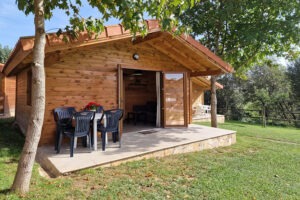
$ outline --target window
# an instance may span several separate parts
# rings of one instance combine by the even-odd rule
[[[31,103],[32,99],[32,72],[30,69],[27,73],[27,105],[31,106],[32,105],[32,101]]]

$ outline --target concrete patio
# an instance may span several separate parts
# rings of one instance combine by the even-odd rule
[[[114,144],[110,140],[105,151],[99,150],[90,152],[89,148],[78,147],[74,153],[74,157],[71,158],[69,152],[68,144],[64,144],[60,154],[56,154],[53,146],[44,146],[39,148],[36,159],[41,165],[51,176],[56,177],[64,174],[82,169],[93,167],[102,166],[102,167],[115,166],[125,162],[150,158],[153,157],[161,157],[175,154],[199,151],[224,146],[228,146],[236,142],[236,136],[235,131],[226,130],[197,125],[192,124],[187,128],[155,128],[148,132],[141,131],[124,133],[122,139],[122,148],[118,148],[118,143]]]

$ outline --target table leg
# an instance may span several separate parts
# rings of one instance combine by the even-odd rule
[[[103,124],[105,128],[107,125],[106,117],[103,117]],[[106,144],[108,144],[108,138],[106,134],[106,141],[105,140]],[[106,133],[107,134],[107,133]]]
[[[78,148],[77,147],[77,137],[75,137],[74,140],[74,149]]]
[[[97,120],[98,119],[94,118],[93,123],[93,130],[94,144],[93,143],[94,147],[95,152],[97,149]]]

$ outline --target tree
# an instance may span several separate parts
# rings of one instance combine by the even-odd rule
[[[251,117],[257,117],[262,116],[263,120],[263,124],[265,127],[267,118],[281,118],[289,121],[290,123],[297,119],[295,115],[294,115],[292,107],[291,84],[286,74],[286,68],[272,63],[273,62],[268,62],[262,65],[254,67],[246,73],[247,78],[246,80],[233,75],[226,75],[219,80],[218,81],[223,84],[226,89],[222,90],[218,90],[219,101],[223,103],[222,107],[227,115],[229,115],[238,120],[247,119],[248,115]],[[262,111],[262,113],[257,113],[258,109]]]
[[[111,17],[119,19],[125,28],[130,30],[135,35],[138,31],[143,35],[147,34],[146,24],[143,17],[146,12],[149,16],[159,20],[163,30],[173,31],[176,26],[175,32],[179,33],[186,29],[178,21],[178,17],[187,9],[193,5],[194,0],[188,1],[181,1],[175,0],[163,1],[157,0],[145,1],[139,0],[135,1],[127,0],[119,0],[113,1],[107,0],[103,1],[93,0],[88,0],[88,4],[93,8],[97,8],[103,17],[100,19],[95,19],[91,17],[84,19],[80,16],[80,9],[83,1],[79,0],[74,1],[70,0],[17,0],[18,8],[26,14],[34,13],[35,19],[35,42],[33,52],[32,75],[32,109],[28,127],[27,129],[25,142],[19,162],[17,172],[11,189],[20,193],[25,193],[29,191],[30,180],[33,166],[38,144],[40,139],[43,122],[45,106],[45,74],[44,70],[45,42],[45,33],[44,20],[52,17],[52,12],[55,8],[64,10],[66,14],[70,19],[70,25],[65,27],[65,31],[76,37],[76,33],[82,31],[86,31],[90,33],[100,33],[104,28],[104,22]],[[58,30],[58,34],[61,34],[62,30]]]
[[[181,17],[182,23],[191,26],[194,37],[199,38],[200,42],[226,61],[232,64],[237,72],[242,75],[245,72],[252,66],[265,58],[269,55],[275,55],[288,57],[297,55],[297,46],[300,40],[299,34],[300,28],[299,24],[300,18],[300,4],[299,0],[291,0],[287,1],[277,0],[254,0],[250,1],[246,0],[203,0],[197,3]],[[213,85],[215,78],[212,78],[211,85]],[[217,103],[210,102],[215,105]],[[212,91],[212,94],[216,92]],[[212,110],[216,108],[212,107]]]
[[[290,98],[291,92],[290,87],[290,83],[288,79],[284,68],[277,65],[271,64],[266,64],[261,66],[256,66],[247,74],[248,78],[245,95],[247,101],[256,104],[261,107],[262,115],[263,126],[266,126],[266,119],[268,115],[272,115],[267,111],[275,110],[280,111],[285,115],[284,103]],[[277,113],[278,116],[281,113]]]
[[[300,58],[298,58],[298,59],[289,65],[287,71],[287,76],[288,76],[291,83],[292,97],[293,95],[291,106],[289,106],[293,108],[289,109],[295,112],[298,113],[298,117],[294,117],[299,121],[295,121],[295,125],[298,127],[300,127],[300,87]]]
[[[11,49],[7,46],[2,47],[1,43],[0,46],[0,63],[5,63],[7,60],[11,51]]]
[[[247,81],[242,79],[238,77],[233,74],[226,74],[221,77],[218,81],[220,83],[224,86],[224,89],[218,90],[217,89],[218,103],[218,110],[219,110],[226,116],[230,116],[230,119],[236,120],[240,120],[242,118],[242,114],[240,111],[245,108],[245,98],[244,94],[245,90],[245,86],[247,83]]]
[[[297,59],[296,61],[288,66],[287,74],[291,82],[292,89],[295,100],[299,102],[300,104],[300,59]]]

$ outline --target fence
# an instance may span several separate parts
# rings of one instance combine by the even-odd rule
[[[226,120],[235,120],[254,123],[258,123],[262,124],[263,122],[263,114],[262,110],[256,109],[258,110],[242,109],[230,109],[218,108],[218,113],[221,114],[225,115]],[[271,125],[292,126],[300,127],[300,111],[290,112],[281,112],[281,110],[267,110],[266,115],[266,124]]]

